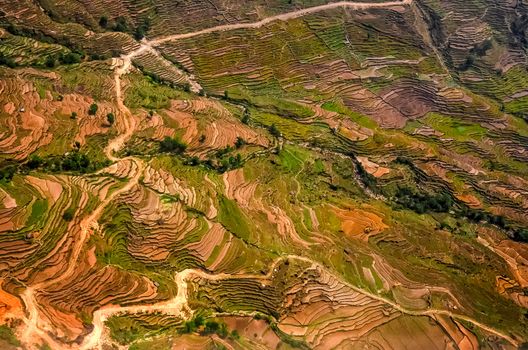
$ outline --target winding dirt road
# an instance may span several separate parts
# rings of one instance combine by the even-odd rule
[[[30,349],[37,349],[34,345],[35,337],[45,341],[54,349],[76,349],[87,350],[101,348],[104,339],[105,321],[113,315],[121,313],[131,313],[159,311],[172,315],[184,318],[192,317],[192,311],[188,306],[187,280],[192,277],[213,280],[235,278],[269,279],[278,263],[286,259],[292,259],[306,262],[319,269],[336,276],[320,264],[302,256],[288,255],[275,260],[267,275],[242,274],[238,275],[222,274],[209,274],[201,270],[191,269],[182,271],[176,274],[175,279],[178,289],[177,295],[171,300],[151,305],[141,305],[124,307],[116,306],[108,306],[96,311],[93,316],[93,331],[86,336],[82,344],[68,346],[58,342],[47,334],[52,327],[43,323],[39,316],[39,308],[36,301],[35,292],[50,285],[61,281],[72,276],[83,247],[106,207],[121,194],[127,192],[138,183],[145,166],[141,159],[129,157],[137,166],[137,172],[124,186],[108,195],[93,212],[80,223],[80,235],[74,244],[67,269],[60,277],[27,288],[21,296],[25,305],[27,316],[24,320],[25,328],[21,340]],[[115,96],[119,111],[117,127],[123,132],[108,143],[105,153],[109,159],[115,162],[123,160],[113,154],[119,151],[135,132],[137,126],[131,113],[123,102],[121,77],[129,72],[132,65],[132,58],[148,50],[155,51],[154,47],[170,41],[190,38],[211,33],[242,29],[258,28],[275,21],[283,21],[327,10],[344,7],[355,9],[383,8],[413,4],[411,0],[404,0],[381,3],[363,3],[344,1],[313,7],[269,17],[257,22],[223,25],[189,33],[172,35],[148,41],[143,41],[140,48],[114,61]],[[341,282],[350,288],[371,298],[382,302],[405,314],[430,316],[443,315],[468,322],[517,346],[518,342],[505,334],[464,315],[455,314],[447,310],[430,309],[422,311],[408,310],[390,300],[363,290],[340,279]]]
[[[71,250],[71,255],[66,270],[57,278],[48,280],[44,282],[29,287],[22,293],[21,297],[24,303],[28,316],[24,319],[25,329],[21,338],[22,343],[27,344],[28,348],[34,348],[35,334],[45,341],[55,349],[65,348],[64,344],[59,344],[45,332],[45,329],[39,327],[39,321],[43,322],[39,316],[39,311],[34,292],[60,282],[72,276],[75,272],[76,264],[82,251],[83,246],[89,238],[92,231],[98,228],[98,220],[108,205],[114,201],[119,195],[129,192],[138,182],[143,173],[145,165],[141,159],[129,157],[136,165],[137,170],[133,177],[122,187],[112,192],[92,211],[90,215],[82,220],[80,224],[80,235],[75,241]],[[115,73],[115,91],[118,108],[120,112],[118,121],[124,132],[111,140],[105,150],[107,157],[114,162],[123,160],[114,156],[113,152],[119,151],[133,134],[136,126],[130,112],[123,102],[121,91],[121,76],[127,73],[131,65],[130,59],[125,59],[120,61],[121,65],[116,64]]]
[[[390,7],[408,5],[412,4],[413,0],[401,0],[399,1],[393,1],[377,3],[345,1],[335,2],[323,5],[306,8],[290,12],[268,17],[256,22],[230,24],[217,26],[194,32],[171,35],[157,39],[154,39],[148,42],[150,46],[157,46],[170,41],[185,39],[217,32],[222,32],[240,29],[256,29],[276,21],[285,21],[305,16],[311,14],[338,8],[349,8],[355,10],[362,10],[376,8],[386,8]]]

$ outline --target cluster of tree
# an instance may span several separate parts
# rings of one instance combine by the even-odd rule
[[[205,320],[203,316],[198,315],[191,320],[184,323],[182,332],[187,334],[197,332],[203,335],[207,335],[216,334],[222,338],[226,338],[229,334],[227,327],[225,323],[212,320]],[[236,333],[232,332],[236,336],[238,336],[238,332]]]
[[[513,238],[517,241],[528,243],[528,228],[518,228],[520,229],[516,229],[513,233]]]
[[[71,64],[80,63],[84,57],[84,54],[77,52],[69,52],[69,53],[58,55],[50,55],[46,56],[44,63],[36,63],[32,66],[41,67],[53,68],[60,64]],[[15,68],[19,65],[13,58],[0,53],[0,65],[7,66],[11,68]]]
[[[122,32],[129,32],[129,26],[126,20],[123,16],[120,16],[116,18],[115,23],[112,29],[115,31]]]
[[[6,56],[2,53],[0,53],[0,65],[6,66],[10,68],[14,68],[18,65],[17,64],[13,58]]]
[[[110,23],[108,17],[102,15],[99,20],[99,26],[103,28],[108,29],[115,31],[127,33],[132,34],[137,41],[143,39],[146,34],[150,29],[151,25],[151,21],[150,18],[145,18],[135,29],[131,29],[129,24],[125,17],[121,16],[117,17],[111,27],[109,27]]]
[[[0,181],[6,182],[7,183],[11,182],[11,181],[17,170],[17,165],[11,164],[7,165],[0,166]]]
[[[136,28],[133,34],[133,35],[136,40],[140,40],[144,38],[146,34],[149,30],[151,25],[150,19],[149,18],[145,18],[141,24]]]
[[[450,195],[446,193],[432,194],[434,193],[422,193],[410,187],[399,187],[394,197],[395,202],[403,207],[414,211],[420,214],[428,212],[448,212],[453,207],[454,202]]]
[[[484,211],[480,209],[475,209],[462,205],[460,210],[458,212],[459,215],[464,217],[471,221],[476,223],[485,222],[496,226],[508,232],[511,237],[515,240],[522,242],[528,242],[528,228],[519,227],[508,222],[503,216],[490,213]]]
[[[184,160],[185,165],[195,166],[202,165],[209,169],[217,171],[221,173],[225,172],[230,170],[239,168],[243,166],[243,160],[241,154],[238,153],[235,155],[232,154],[233,151],[242,147],[247,143],[242,137],[238,137],[236,141],[234,146],[227,146],[223,148],[216,151],[213,158],[208,158],[202,161],[198,157],[194,156],[190,157],[186,157]],[[201,142],[205,141],[205,136],[202,135],[203,139]]]
[[[482,210],[474,209],[468,207],[464,205],[462,205],[459,211],[459,215],[465,217],[469,220],[478,223],[484,221],[497,226],[504,229],[508,227],[505,219],[503,216],[491,214],[486,212]]]
[[[62,170],[69,171],[78,171],[82,173],[86,172],[90,169],[91,161],[89,157],[85,154],[78,151],[73,151],[66,154],[63,158],[60,166]]]
[[[67,65],[72,64],[76,64],[81,62],[85,56],[85,54],[81,52],[69,52],[69,53],[58,55],[49,55],[46,57],[45,66],[49,68],[53,68],[57,66],[59,64],[63,64]]]
[[[242,158],[240,154],[236,154],[236,156],[230,156],[226,158],[221,159],[219,167],[216,169],[222,173],[230,170],[240,168],[243,164]]]
[[[31,170],[42,169],[48,171],[60,172],[61,171],[76,172],[85,173],[94,171],[108,164],[108,162],[93,162],[87,154],[80,152],[79,147],[76,147],[71,151],[60,157],[54,156],[43,158],[37,155],[32,155],[26,163],[21,168],[22,170],[27,169]]]
[[[243,163],[242,156],[238,153],[234,156],[230,155],[234,149],[232,146],[226,146],[226,147],[217,151],[215,155],[217,159],[216,164],[212,160],[207,163],[221,173],[242,167]],[[246,143],[244,139],[240,137],[238,137],[235,143],[234,147],[238,149],[242,147]]]
[[[179,154],[183,154],[186,150],[187,148],[187,144],[180,140],[180,139],[176,137],[172,138],[167,136],[160,142],[159,146],[160,152],[167,153]]]

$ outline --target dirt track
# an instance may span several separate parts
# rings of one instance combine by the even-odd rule
[[[361,10],[373,8],[382,8],[398,6],[409,5],[414,1],[412,0],[403,0],[399,1],[394,1],[379,3],[364,3],[349,1],[343,1],[312,7],[268,17],[260,21],[249,23],[243,23],[222,25],[194,32],[172,35],[149,41],[150,46],[157,46],[166,42],[177,40],[190,38],[216,32],[221,32],[242,29],[253,29],[261,27],[275,21],[284,21],[327,10],[339,8],[350,8],[356,10]]]

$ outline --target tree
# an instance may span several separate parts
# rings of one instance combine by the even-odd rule
[[[99,24],[102,28],[106,28],[108,24],[108,18],[105,16],[101,16],[99,20]]]
[[[150,28],[150,19],[148,18],[146,18],[141,25],[138,26],[134,32],[134,38],[139,41],[139,40],[143,39],[145,35],[148,31]]]
[[[237,137],[235,144],[235,147],[238,149],[245,145],[246,143],[246,141],[241,137]]]
[[[115,121],[115,117],[113,113],[108,113],[106,117],[109,124],[112,125],[113,125]]]
[[[242,120],[241,118],[242,123],[247,124],[245,125],[249,124],[250,119],[250,115],[248,111],[246,109],[242,118]]]
[[[75,212],[76,211],[72,208],[68,208],[64,213],[63,215],[63,219],[68,222],[73,220]]]
[[[277,137],[277,138],[281,136],[281,134],[279,130],[278,129],[275,124],[272,124],[268,129],[272,136]]]
[[[50,55],[48,55],[45,62],[45,66],[49,68],[54,68],[56,65],[57,64],[56,59],[54,56]]]
[[[72,112],[70,118],[70,119],[74,120],[77,119],[77,114],[76,112]]]
[[[88,114],[93,116],[94,114],[95,116],[98,110],[98,105],[94,103],[90,105],[88,112]]]
[[[27,164],[30,169],[35,169],[39,167],[43,163],[43,159],[37,155],[32,155],[30,159]]]

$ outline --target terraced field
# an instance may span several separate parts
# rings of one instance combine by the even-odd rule
[[[0,1],[0,349],[182,349],[506,349],[525,348],[528,343],[528,66],[528,23],[526,3],[494,0],[313,1],[182,1],[152,0]]]

